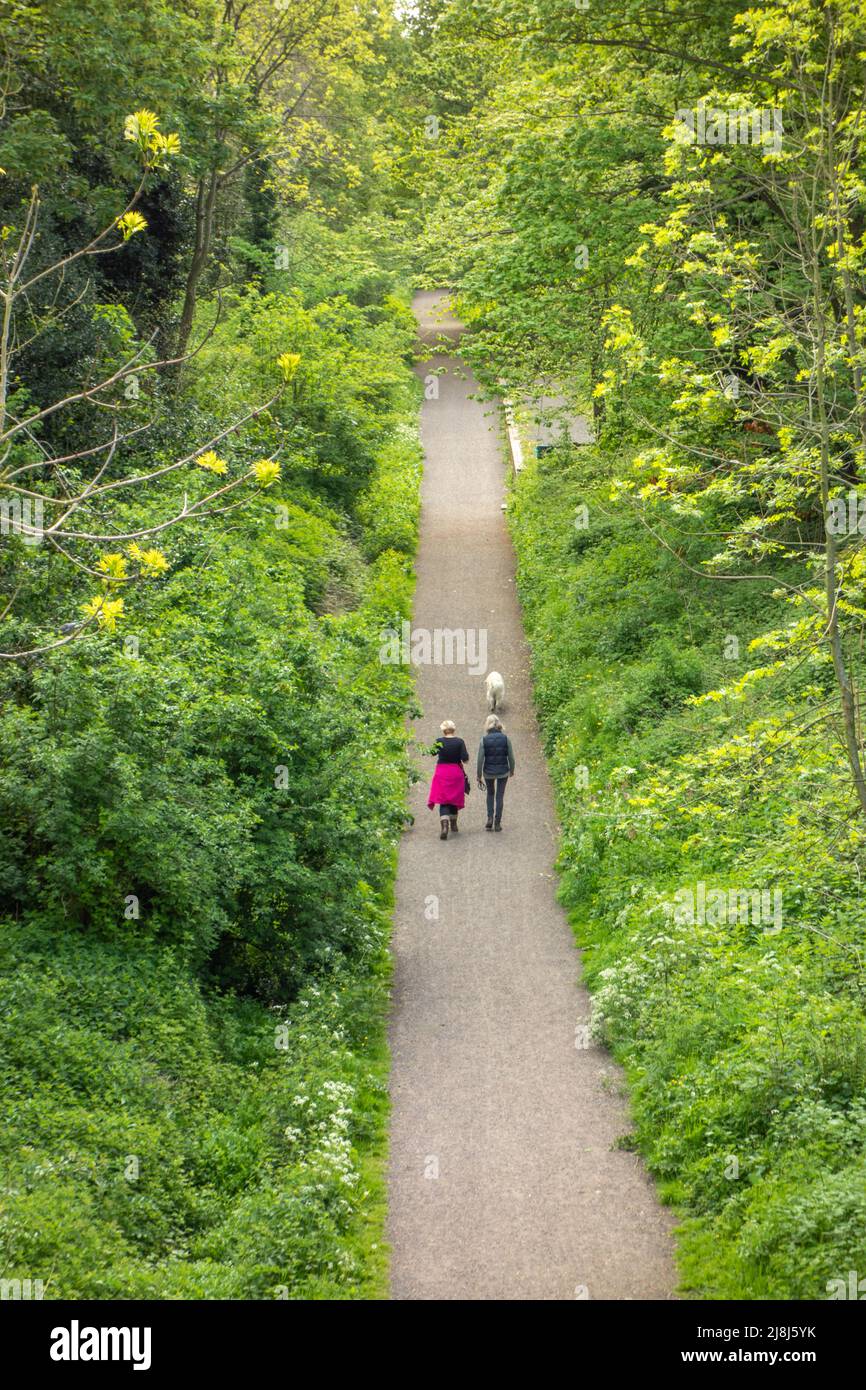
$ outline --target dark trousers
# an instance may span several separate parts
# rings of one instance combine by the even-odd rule
[[[440,817],[457,817],[459,808],[449,803],[443,803],[439,805],[439,811]]]
[[[485,778],[486,790],[487,818],[497,824],[501,823],[504,797],[508,776],[493,778]]]

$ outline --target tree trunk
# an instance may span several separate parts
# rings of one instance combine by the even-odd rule
[[[194,249],[186,283],[183,307],[174,350],[175,357],[183,358],[186,354],[193,324],[199,283],[210,254],[212,239],[214,214],[218,181],[218,170],[214,167],[198,182],[195,216],[196,220]]]
[[[823,313],[818,280],[817,261],[813,268],[814,301],[819,332],[816,368],[816,397],[820,428],[821,473],[820,482],[825,539],[825,589],[827,608],[827,632],[837,684],[840,692],[845,746],[854,785],[862,811],[866,814],[866,780],[864,776],[858,730],[857,707],[852,683],[846,667],[838,616],[837,567],[838,562],[835,536],[828,530],[830,465],[828,424],[824,398],[824,367],[825,347]]]

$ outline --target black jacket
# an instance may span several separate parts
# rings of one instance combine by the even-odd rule
[[[477,757],[477,774],[479,778],[483,777],[492,779],[507,776],[514,771],[515,761],[511,741],[504,732],[494,730],[482,736]]]
[[[463,739],[455,736],[442,737],[436,740],[435,748],[438,754],[437,763],[464,763],[469,761],[469,754]]]

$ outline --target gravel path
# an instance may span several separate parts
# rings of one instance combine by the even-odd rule
[[[576,1045],[576,1030],[589,1018],[589,998],[578,983],[579,957],[555,891],[556,824],[548,778],[532,708],[528,654],[514,582],[514,555],[501,508],[505,478],[497,416],[469,396],[478,388],[455,359],[440,355],[418,368],[422,377],[445,365],[437,399],[425,401],[422,418],[425,465],[414,628],[487,630],[487,663],[477,676],[464,665],[424,664],[416,672],[423,714],[415,729],[422,743],[433,742],[442,718],[454,718],[473,760],[485,713],[483,676],[498,668],[506,682],[505,726],[514,743],[518,770],[507,789],[502,834],[484,831],[483,799],[474,782],[458,835],[440,843],[437,816],[425,808],[432,758],[418,760],[426,775],[410,797],[415,823],[401,841],[395,915],[389,1240],[393,1299],[663,1299],[673,1297],[672,1217],[660,1204],[638,1157],[613,1145],[630,1128],[620,1072],[604,1050]],[[436,293],[424,293],[413,305],[426,342],[442,331],[456,338],[460,328]]]

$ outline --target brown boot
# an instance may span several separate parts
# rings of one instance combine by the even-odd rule
[[[457,815],[450,817],[450,828],[453,832],[458,833],[458,820]]]
[[[445,816],[440,816],[440,840],[447,840],[449,829],[449,817]]]

